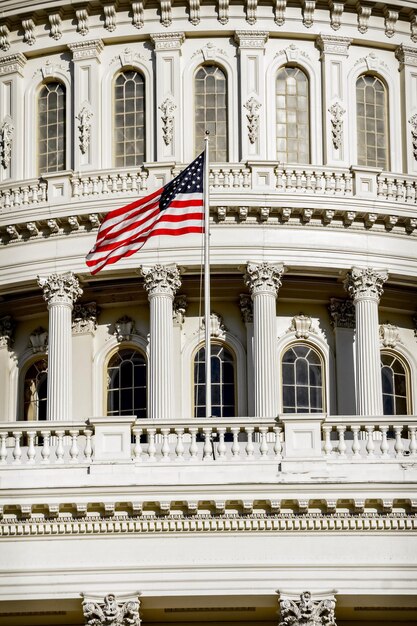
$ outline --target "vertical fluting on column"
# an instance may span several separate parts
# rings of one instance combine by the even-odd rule
[[[173,417],[174,398],[173,379],[173,369],[174,365],[173,352],[173,302],[175,294],[181,284],[179,271],[175,265],[167,266],[157,264],[150,268],[141,268],[141,272],[144,277],[144,286],[147,292],[150,305],[150,340],[149,383],[150,387],[149,394],[149,418],[169,419]]]
[[[358,415],[366,415],[377,416],[383,414],[382,390],[380,358],[378,311],[378,304],[383,291],[383,286],[388,278],[388,273],[384,271],[377,271],[371,268],[362,268],[354,267],[348,274],[344,283],[345,288],[353,299],[355,305],[356,317],[356,409]]]
[[[253,344],[254,362],[254,411],[256,417],[273,417],[277,415],[278,409],[278,398],[279,376],[278,358],[276,346],[276,300],[284,269],[282,265],[269,264],[264,262],[259,264],[248,263],[244,280],[250,290],[253,302],[254,340]]]
[[[38,284],[43,290],[44,298],[48,305],[49,317],[48,377],[47,388],[47,420],[72,420],[72,347],[71,316],[73,304],[82,294],[78,280],[73,273],[69,272],[64,274],[53,274],[43,279],[38,277]]]

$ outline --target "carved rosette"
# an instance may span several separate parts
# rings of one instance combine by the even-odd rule
[[[150,298],[157,295],[165,295],[174,298],[174,295],[181,285],[180,274],[179,269],[174,265],[168,266],[157,264],[150,268],[141,268],[141,272],[144,278],[144,287],[148,293],[148,297]]]
[[[38,284],[43,290],[43,296],[48,305],[65,304],[72,307],[74,302],[81,296],[83,292],[79,285],[79,281],[71,271],[63,274],[59,274],[55,273],[50,275],[46,278],[40,278],[38,275]]]
[[[355,328],[355,308],[352,300],[348,299],[331,298],[329,307],[328,308],[330,316],[330,321],[333,328]]]
[[[2,167],[5,169],[9,166],[11,157],[13,137],[15,128],[14,127],[12,120],[9,116],[6,116],[0,129],[0,159]]]
[[[183,325],[188,304],[187,301],[187,297],[182,294],[174,297],[173,308],[173,319],[174,325],[181,326]]]
[[[245,324],[249,323],[253,323],[253,302],[251,296],[247,294],[241,294],[239,303],[241,312],[242,319]]]
[[[346,290],[352,298],[354,302],[361,300],[374,300],[378,303],[383,292],[383,286],[388,278],[388,272],[383,270],[378,271],[371,268],[363,268],[353,267],[351,271],[348,273],[344,282],[344,286]]]
[[[343,116],[346,112],[339,102],[335,102],[328,110],[331,116],[332,134],[332,138],[333,144],[336,149],[340,149],[342,145],[343,139]]]
[[[15,322],[11,315],[7,315],[0,318],[0,348],[7,347],[5,348],[10,348],[13,342],[15,326]]]
[[[97,327],[97,319],[100,312],[100,309],[94,301],[89,303],[78,303],[74,304],[72,316],[72,332],[75,334],[80,334],[93,333]]]
[[[244,281],[251,293],[252,297],[259,294],[264,293],[277,297],[278,291],[282,283],[281,278],[285,270],[283,265],[275,264],[270,264],[266,262],[259,263],[261,264],[251,263],[247,264],[246,272],[244,277]]]
[[[248,112],[246,115],[247,118],[248,136],[250,143],[253,144],[257,141],[259,132],[259,115],[257,112],[261,106],[261,105],[254,97],[250,97],[244,105]]]
[[[335,617],[335,601],[334,596],[329,596],[328,598],[313,600],[310,592],[306,591],[300,594],[299,600],[291,597],[280,596],[280,606],[281,620],[279,626],[336,626]]]
[[[82,106],[80,111],[76,117],[79,122],[78,126],[79,134],[79,145],[81,153],[84,154],[87,152],[90,143],[91,131],[91,121],[93,114],[90,104],[86,101]]]
[[[116,595],[109,594],[104,597],[103,602],[94,597],[85,597],[82,606],[86,626],[120,626],[124,625],[135,626],[140,626],[141,622],[139,612],[140,606],[140,602],[137,596],[133,596],[127,599],[125,598],[116,599]]]

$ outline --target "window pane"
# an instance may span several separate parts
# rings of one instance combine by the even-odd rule
[[[323,410],[323,367],[319,354],[313,349],[305,345],[296,345],[287,349],[282,358],[283,402],[283,409],[284,413],[295,412],[303,413],[308,412],[318,412]]]
[[[235,382],[234,359],[232,353],[220,344],[211,344],[211,370],[212,386],[211,390],[212,408],[212,414],[219,417],[235,416]],[[196,354],[194,360],[194,413],[195,417],[205,417],[205,351],[203,347]]]
[[[120,414],[131,415],[135,415],[138,417],[146,417],[146,392],[147,370],[146,361],[143,355],[138,351],[131,349],[121,349],[110,358],[107,372],[108,376],[107,411],[107,415],[116,415]]]
[[[388,169],[388,153],[387,149],[388,139],[388,131],[387,100],[385,87],[381,80],[375,77],[365,75],[360,77],[357,81],[356,86],[356,96],[357,104],[356,108],[357,122],[357,130],[358,164],[371,167],[379,167],[385,170]]]
[[[277,149],[277,159],[286,163],[292,163],[301,164],[310,162],[309,113],[308,79],[305,73],[297,68],[284,67],[278,71],[276,83],[276,127]],[[281,141],[285,139],[285,145]]]
[[[26,420],[46,420],[47,400],[47,360],[43,357],[31,365],[26,372],[24,382],[24,402],[23,400],[24,413],[23,418]]]
[[[383,398],[383,409],[385,415],[405,415],[409,413],[408,401],[408,385],[409,375],[403,362],[398,357],[391,353],[381,353],[381,371]]]
[[[65,147],[66,125],[65,88],[61,83],[55,82],[48,82],[40,89],[38,100],[38,169],[40,174],[51,172],[61,171],[65,169]],[[61,138],[58,144],[56,140],[57,136]]]
[[[223,162],[228,160],[227,113],[227,83],[225,74],[217,65],[204,65],[198,71],[195,78],[195,97],[194,101],[195,113],[195,155],[199,154],[204,148],[205,130],[210,131],[210,160],[214,162]]]
[[[145,99],[144,95],[145,87],[143,76],[138,72],[130,70],[120,73],[115,81],[114,96],[114,139],[115,165],[119,167],[139,166],[145,161]]]

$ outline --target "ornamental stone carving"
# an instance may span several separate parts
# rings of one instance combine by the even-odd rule
[[[245,324],[249,323],[253,323],[253,302],[251,296],[248,294],[240,294],[240,302],[239,302],[241,313],[242,319]]]
[[[261,264],[251,263],[247,264],[246,272],[244,277],[244,281],[253,296],[254,296],[260,293],[268,293],[276,297],[279,289],[282,283],[281,278],[284,272],[284,266],[277,264],[270,264],[266,262],[259,263]]]
[[[257,10],[258,0],[245,0],[246,21],[251,25],[255,24],[257,20]]]
[[[336,149],[340,149],[342,145],[343,141],[343,116],[346,112],[339,102],[332,104],[328,110],[331,116],[330,120],[332,128],[332,138],[333,144]]]
[[[10,31],[6,24],[2,24],[1,26],[0,24],[0,49],[5,52],[9,51],[10,45],[9,37]]]
[[[294,317],[293,317],[289,331],[294,332],[297,339],[307,339],[313,331],[312,330],[312,322],[311,317],[300,314]]]
[[[280,26],[284,25],[285,21],[285,13],[287,4],[287,0],[275,0],[274,8],[275,16],[275,23],[279,26]]]
[[[414,159],[417,160],[417,113],[410,118],[409,123],[411,126],[412,146]]]
[[[334,1],[330,0],[330,12],[331,10],[330,16],[331,26],[333,30],[338,30],[341,25],[341,20],[344,8],[344,1],[342,2]]]
[[[363,5],[359,1],[356,3],[356,7],[358,15],[358,29],[361,34],[365,34],[368,29],[369,21],[372,11],[372,7]]]
[[[352,298],[354,302],[365,299],[370,300],[376,300],[378,303],[383,292],[383,286],[388,278],[388,273],[384,270],[375,270],[372,268],[365,268],[353,267],[347,276],[344,282],[344,286],[346,290]]]
[[[167,97],[158,108],[161,110],[162,129],[163,139],[167,146],[171,144],[173,139],[174,121],[174,116],[173,114],[176,108],[176,106],[171,97]]]
[[[313,600],[310,592],[306,591],[301,594],[299,599],[295,599],[281,595],[280,598],[280,604],[281,620],[279,626],[336,626],[335,617],[335,602],[334,595],[324,599]]]
[[[75,334],[80,334],[93,333],[97,327],[97,318],[101,311],[95,302],[91,302],[87,303],[78,303],[74,304],[72,315],[72,332]]]
[[[248,133],[248,137],[251,144],[253,144],[258,140],[259,128],[259,114],[256,112],[260,109],[261,105],[254,97],[250,97],[244,105],[244,107],[248,111],[246,115],[247,119]]]
[[[89,13],[87,8],[80,8],[75,11],[77,22],[77,32],[83,36],[87,35],[89,31],[88,21],[88,17]]]
[[[226,337],[227,328],[224,324],[223,317],[213,311],[210,315],[210,336],[218,338],[225,339]],[[205,318],[202,319],[201,329],[204,330],[205,328]]]
[[[413,319],[414,329],[414,335],[417,339],[417,314],[415,315],[414,315],[412,319]]]
[[[10,348],[13,342],[15,326],[15,322],[11,315],[7,315],[0,318],[0,348],[5,347]]]
[[[385,32],[386,36],[390,38],[394,36],[395,32],[395,27],[399,16],[399,12],[392,10],[385,6],[383,11],[385,20],[384,19],[385,27]]]
[[[2,167],[5,169],[9,166],[11,158],[12,146],[14,131],[15,130],[12,119],[7,115],[4,120],[2,125],[0,129],[0,159]]]
[[[113,32],[116,28],[116,7],[114,3],[112,3],[103,5],[104,19],[104,28],[110,32]]]
[[[144,287],[148,293],[149,298],[155,295],[167,295],[173,297],[181,285],[180,274],[178,268],[174,265],[167,266],[166,265],[157,264],[150,268],[141,268],[140,271],[144,278]]]
[[[41,326],[32,331],[29,337],[29,344],[31,349],[34,354],[39,353],[44,353],[47,351],[48,339],[48,332]]]
[[[191,23],[191,24],[195,26],[199,24],[200,20],[200,0],[189,0],[189,19]]]
[[[38,284],[43,290],[43,295],[45,300],[48,304],[48,306],[56,304],[66,304],[72,306],[75,301],[81,296],[83,292],[79,285],[79,281],[71,271],[63,274],[54,273],[45,278],[40,278],[38,275]]]
[[[160,8],[160,21],[163,26],[168,27],[172,24],[172,4],[171,0],[159,0]]]
[[[80,61],[88,59],[98,59],[104,47],[102,40],[98,39],[80,42],[72,43],[68,44],[69,49],[72,51],[73,61]]]
[[[302,0],[302,5],[303,25],[308,28],[312,27],[314,20],[314,13],[316,4],[316,0]]]
[[[22,19],[22,26],[24,34],[22,40],[30,46],[34,45],[36,38],[34,33],[35,25],[34,21],[30,18]]]
[[[329,307],[328,308],[330,316],[330,321],[333,328],[348,328],[355,329],[355,307],[351,299],[347,299],[331,298]]]
[[[117,320],[115,323],[114,337],[115,336],[118,342],[127,341],[131,341],[132,335],[136,334],[136,329],[134,320],[128,316],[125,315]]]
[[[57,13],[52,13],[48,16],[50,27],[50,36],[55,40],[59,40],[62,36],[62,19],[61,15],[58,11]]]
[[[78,126],[79,134],[79,145],[81,153],[84,154],[87,152],[90,143],[91,131],[91,120],[93,116],[93,112],[89,103],[85,101],[82,106],[80,111],[76,117],[79,122]]]
[[[174,325],[178,326],[182,326],[184,321],[187,308],[188,304],[187,301],[187,297],[182,294],[181,295],[175,296],[173,304],[173,319]]]
[[[399,342],[400,344],[401,342],[398,327],[389,323],[381,324],[379,330],[380,338],[383,347],[390,348],[395,348]]]
[[[229,19],[229,0],[217,0],[218,8],[218,21],[223,25],[227,23]]]
[[[141,0],[136,2],[132,2],[131,6],[132,14],[132,23],[135,28],[140,29],[144,26],[144,1]]]
[[[105,595],[103,602],[94,597],[84,597],[82,605],[86,626],[140,626],[141,622],[139,612],[140,606],[140,602],[137,596],[133,596],[126,598],[116,599],[116,596],[112,594]]]

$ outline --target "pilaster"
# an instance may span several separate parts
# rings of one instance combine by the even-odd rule
[[[15,419],[15,417],[9,416],[9,412],[10,408],[9,403],[11,389],[10,384],[11,360],[10,349],[13,342],[15,323],[13,319],[9,314],[0,318],[0,391],[0,421],[7,421],[10,419]]]
[[[253,342],[254,360],[254,411],[255,417],[275,417],[278,412],[278,387],[279,373],[277,349],[276,308],[276,300],[284,269],[283,265],[271,264],[264,262],[259,264],[248,262],[244,280],[251,293],[253,305],[254,338]]]
[[[406,173],[413,175],[417,175],[417,48],[401,45],[396,48],[395,54],[399,64],[401,87],[401,91],[400,96],[402,100],[401,104],[404,123],[402,126],[403,137],[401,142],[404,147],[403,162],[406,169]]]
[[[181,47],[185,39],[184,33],[180,32],[166,33],[152,34],[151,39],[154,45],[156,64],[155,72],[156,78],[156,106],[155,110],[156,128],[156,161],[174,161],[181,162],[182,149],[181,112],[182,105],[181,98],[181,80],[180,67]]]
[[[253,312],[253,302],[251,296],[247,294],[240,294],[240,307],[242,319],[246,328],[246,344],[247,366],[247,380],[250,381],[254,380],[254,360],[253,349],[254,335]],[[251,416],[255,414],[254,401],[254,393],[253,386],[247,383],[247,397],[248,415]]]
[[[238,47],[240,71],[240,79],[241,129],[242,160],[266,159],[265,133],[265,104],[266,100],[265,89],[264,62],[265,48],[269,35],[267,31],[236,31],[234,38]]]
[[[175,265],[167,266],[157,264],[150,268],[141,268],[140,272],[144,277],[144,287],[147,292],[150,305],[150,342],[149,379],[150,383],[149,400],[149,418],[170,419],[174,417],[173,411],[174,403],[173,383],[174,377],[173,370],[174,366],[173,347],[173,303],[175,294],[181,285],[180,274]]]
[[[182,351],[183,329],[182,331],[188,305],[187,298],[184,294],[174,297],[173,308],[173,343],[174,347],[173,351],[174,365],[173,371],[174,379],[174,415],[183,415],[182,396],[180,391],[182,388],[182,370],[181,361]]]
[[[324,165],[349,166],[349,157],[347,140],[349,135],[347,126],[348,122],[347,83],[347,65],[346,60],[349,55],[349,47],[351,43],[351,39],[345,37],[320,35],[316,41],[317,47],[321,50],[322,80],[323,122],[323,143]]]
[[[23,161],[22,157],[24,146],[23,97],[24,89],[23,70],[27,61],[26,57],[20,53],[6,56],[0,59],[0,140],[1,145],[0,160],[0,181],[23,178]]]
[[[75,117],[74,124],[74,170],[81,171],[92,169],[97,169],[101,167],[101,147],[100,117],[101,101],[100,96],[101,90],[100,55],[104,47],[103,42],[99,39],[68,44],[70,51],[71,49],[74,68],[74,113]]]
[[[97,320],[100,310],[95,301],[87,303],[75,303],[72,312],[72,339],[73,361],[72,369],[73,391],[73,412],[77,419],[85,419],[93,414],[92,395],[91,391],[93,387],[92,366],[94,351],[94,337],[97,326]]]
[[[356,340],[355,344],[356,360],[356,409],[358,415],[373,416],[383,415],[382,390],[380,359],[378,309],[379,300],[383,292],[383,286],[388,278],[388,274],[385,270],[380,271],[369,268],[363,268],[353,267],[346,277],[344,284],[345,288],[354,301],[356,315]]]
[[[354,356],[355,316],[355,308],[353,302],[349,299],[331,298],[329,306],[330,321],[333,328],[335,341],[336,384],[337,398],[337,411],[339,415],[356,415],[355,394],[355,378],[354,373],[355,369]]]
[[[38,277],[38,284],[43,290],[43,296],[48,305],[49,317],[48,383],[47,388],[48,401],[47,408],[47,420],[72,420],[72,352],[71,329],[71,314],[74,302],[83,294],[78,281],[73,273],[69,272],[64,274],[52,274],[45,278]]]

